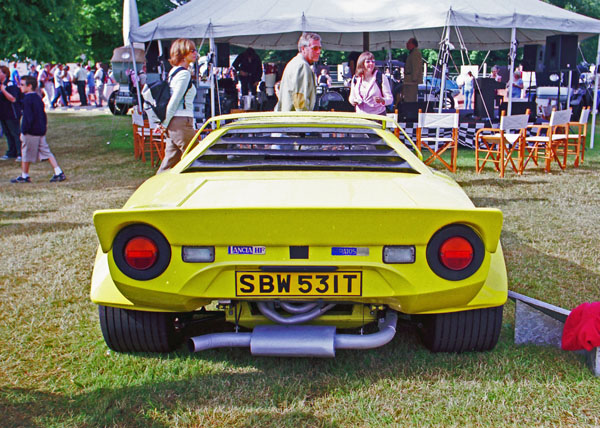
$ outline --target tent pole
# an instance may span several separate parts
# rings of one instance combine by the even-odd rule
[[[569,70],[568,78],[567,95],[567,103],[566,108],[569,109],[570,107],[571,86],[572,84],[572,70]]]
[[[510,72],[508,90],[508,104],[507,115],[511,115],[512,109],[512,89],[514,81],[514,71],[516,55],[517,44],[516,35],[516,27],[512,27],[511,32],[511,44],[509,56],[510,56]]]
[[[214,80],[215,48],[214,39],[211,30],[209,38],[209,64],[208,62],[209,70],[210,87],[211,105],[211,117],[215,117],[215,84]]]
[[[363,52],[369,51],[370,41],[370,34],[367,32],[363,32]]]
[[[440,93],[439,98],[438,113],[442,113],[445,91],[445,83],[447,71],[447,64],[449,55],[450,45],[450,25],[449,23],[445,30],[445,35],[443,44],[442,55],[442,71],[440,85]],[[434,76],[435,78],[435,71]],[[437,138],[437,131],[436,136]]]
[[[131,49],[133,69],[135,78],[134,80],[137,94],[138,106],[138,110],[140,113],[143,111],[142,107],[141,96],[141,92],[139,84],[139,76],[137,68],[136,60],[135,51],[132,39],[131,40],[131,37],[129,38],[130,42],[130,49]]]
[[[162,42],[161,40],[157,40],[158,49],[159,57],[161,60],[159,62],[159,68],[160,72],[161,80],[165,80],[166,78],[164,63],[163,58],[163,49]]]
[[[590,148],[593,149],[594,147],[595,127],[596,121],[596,114],[598,103],[598,97],[599,75],[599,68],[598,68],[600,61],[600,34],[598,37],[598,44],[596,62],[594,74],[594,92],[593,103],[592,118],[591,131]]]

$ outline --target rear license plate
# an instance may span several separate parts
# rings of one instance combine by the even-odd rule
[[[282,273],[271,273],[251,271],[245,272],[236,272],[236,296],[240,297],[249,296],[289,297],[294,296],[362,296],[362,272],[358,271],[321,272],[317,273],[306,272]]]

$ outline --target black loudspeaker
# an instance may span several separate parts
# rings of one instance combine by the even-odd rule
[[[229,59],[230,53],[230,47],[229,43],[216,43],[216,67],[229,67],[230,65]]]
[[[540,72],[544,70],[544,47],[541,45],[525,45],[523,53],[523,62],[522,60],[523,71]]]
[[[497,82],[491,78],[477,78],[477,84],[475,88],[475,97],[474,112],[475,116],[486,118],[489,114],[490,118],[494,116],[494,103],[497,89],[504,89],[505,85],[503,83]]]
[[[146,73],[159,73],[159,65],[162,65],[165,72],[168,72],[172,67],[168,61],[171,42],[165,40],[161,41],[163,55],[159,55],[160,50],[158,44],[160,43],[157,41],[153,41],[146,43],[145,47],[146,51]]]
[[[418,102],[401,102],[397,104],[398,116],[398,121],[407,122],[416,122],[418,119],[418,113],[420,109],[423,112],[436,112],[438,104],[437,102],[432,102],[428,103],[424,101],[420,101]]]
[[[545,69],[546,72],[557,72],[561,70],[572,69],[576,68],[577,55],[578,39],[578,35],[555,35],[546,37],[546,43],[544,59]]]
[[[529,122],[535,122],[536,118],[537,106],[536,102],[521,101],[517,101],[513,100],[511,110],[511,115],[525,114],[528,108],[530,111]],[[508,106],[508,102],[502,102],[499,108],[500,112],[504,111],[507,115]]]

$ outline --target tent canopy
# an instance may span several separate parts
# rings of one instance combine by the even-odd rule
[[[321,0],[317,1],[261,0],[194,0],[138,28],[131,28],[132,41],[142,42],[159,39],[173,39],[183,37],[197,40],[212,37],[217,41],[263,49],[296,49],[299,36],[303,30],[321,34],[323,47],[330,50],[359,51],[363,50],[363,33],[368,32],[370,49],[403,48],[410,37],[416,37],[421,48],[437,48],[447,25],[459,27],[467,49],[485,50],[506,49],[510,44],[512,27],[517,28],[517,39],[520,44],[544,44],[547,36],[564,33],[577,34],[580,40],[600,33],[600,20],[577,14],[537,0],[378,0],[372,3],[361,0]],[[458,47],[457,31],[451,31],[451,43]]]

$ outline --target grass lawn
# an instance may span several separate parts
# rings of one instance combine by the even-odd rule
[[[385,347],[370,351],[340,351],[335,359],[293,359],[252,357],[247,349],[222,349],[191,354],[185,350],[165,355],[111,353],[102,340],[96,306],[89,301],[89,285],[97,243],[91,215],[96,209],[120,207],[139,184],[155,172],[148,166],[133,159],[130,118],[88,113],[53,113],[49,115],[48,142],[69,179],[62,184],[48,183],[53,171],[47,163],[32,165],[32,185],[10,185],[9,179],[19,174],[18,164],[5,160],[0,165],[0,427],[87,427],[108,426],[131,427],[259,427],[468,426],[600,426],[600,383],[583,364],[583,356],[550,348],[513,345],[514,303],[507,302],[501,340],[493,352],[455,355],[432,354],[425,350],[413,329],[401,325],[395,339]],[[473,151],[460,150],[457,179],[478,206],[499,207],[506,216],[502,236],[510,289],[570,309],[583,302],[600,300],[600,149],[587,150],[583,167],[547,174],[531,167],[521,178],[510,172],[503,180],[491,168],[479,175],[475,173]]]

